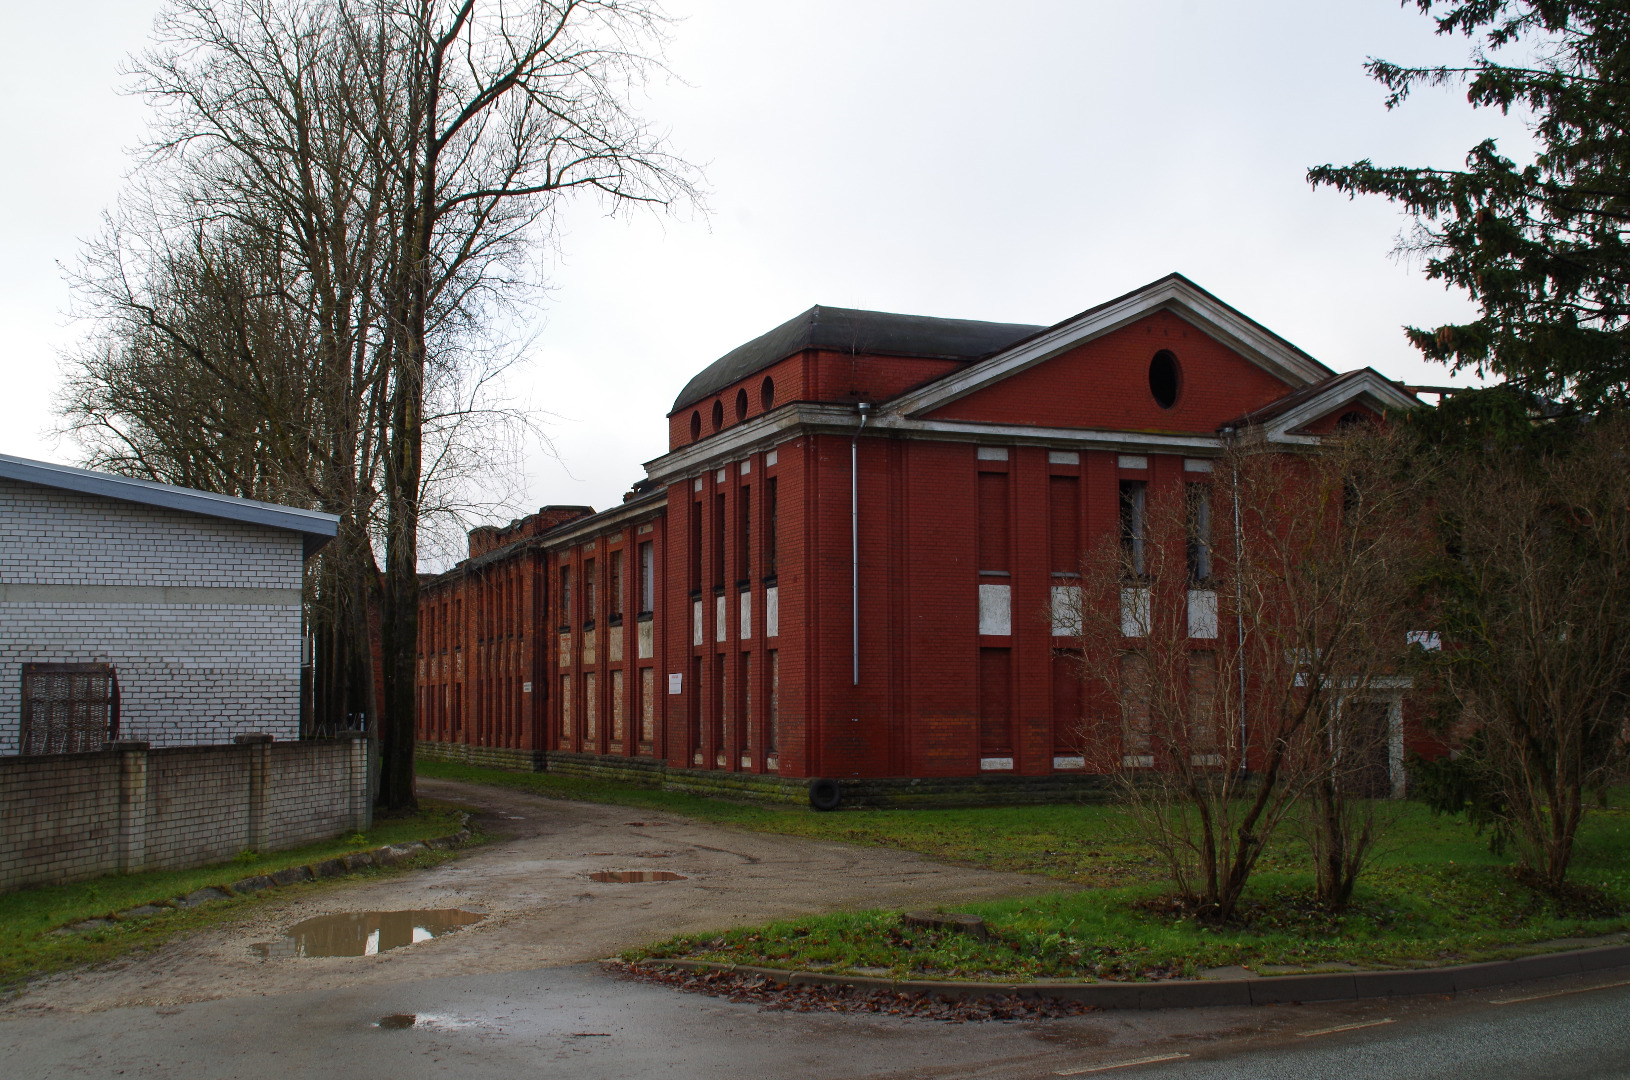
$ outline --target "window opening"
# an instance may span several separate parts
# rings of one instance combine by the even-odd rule
[[[1162,408],[1171,408],[1176,402],[1180,388],[1180,369],[1175,355],[1167,350],[1158,351],[1151,361],[1148,374],[1150,391],[1156,402]]]
[[[1132,576],[1140,578],[1146,575],[1145,541],[1146,537],[1146,482],[1122,480],[1120,484],[1120,519],[1124,566]]]
[[[24,663],[22,674],[20,753],[26,755],[87,752],[101,750],[103,743],[119,738],[119,687],[115,667],[106,663]]]

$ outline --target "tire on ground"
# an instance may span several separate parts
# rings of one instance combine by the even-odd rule
[[[839,807],[841,800],[841,786],[837,780],[829,779],[814,779],[809,786],[809,805],[817,811],[830,811]]]

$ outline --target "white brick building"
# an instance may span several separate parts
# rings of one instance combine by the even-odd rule
[[[119,738],[148,740],[154,747],[227,742],[235,735],[253,732],[298,738],[303,561],[337,533],[336,516],[0,455],[0,755],[20,753],[26,665],[110,665],[117,675]],[[59,669],[32,667],[31,674]]]

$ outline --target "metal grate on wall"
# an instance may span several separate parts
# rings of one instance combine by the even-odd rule
[[[118,737],[119,711],[119,686],[114,666],[106,663],[24,663],[22,681],[21,755],[36,755],[95,751]]]

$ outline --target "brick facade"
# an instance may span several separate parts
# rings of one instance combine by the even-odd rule
[[[1054,588],[1067,587],[1086,545],[1119,528],[1120,482],[1142,480],[1151,490],[1204,478],[1227,427],[1251,422],[1285,443],[1314,441],[1310,426],[1353,407],[1374,412],[1410,399],[1372,370],[1339,376],[1175,275],[1052,327],[999,327],[1011,342],[986,355],[948,358],[943,340],[915,355],[806,340],[726,380],[697,377],[712,388],[669,414],[670,448],[620,508],[564,522],[549,508],[502,531],[471,534],[471,558],[424,590],[420,739],[436,757],[502,747],[537,766],[696,783],[719,791],[828,777],[884,793],[894,780],[1039,792],[1082,764],[1074,740],[1082,707],[1068,661],[1072,639],[1056,632],[1048,613]],[[1157,401],[1151,358],[1163,352],[1176,359],[1175,401]],[[648,611],[639,601],[641,542],[651,542],[655,576]],[[848,313],[885,328],[910,317]],[[650,645],[634,650],[641,623],[650,625]],[[787,342],[790,323],[759,340]]]

